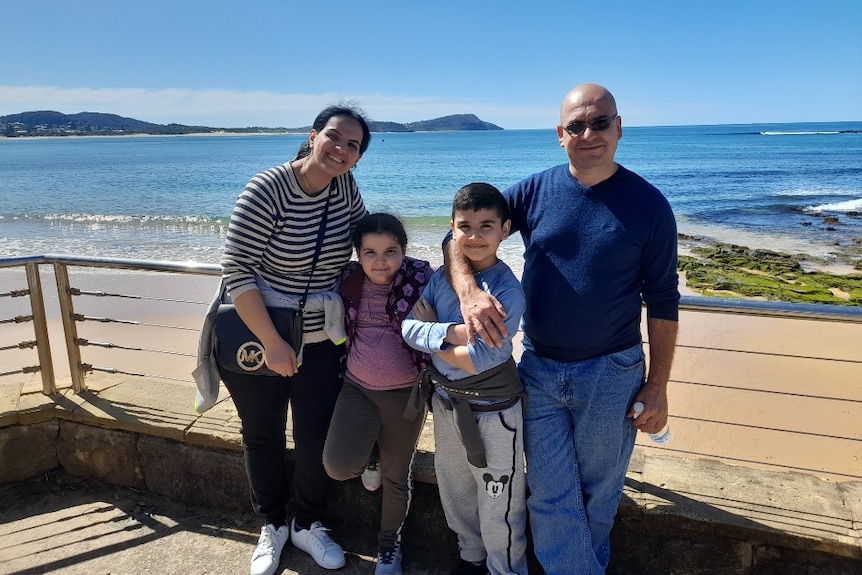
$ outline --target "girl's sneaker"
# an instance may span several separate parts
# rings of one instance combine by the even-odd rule
[[[375,575],[402,575],[402,554],[400,546],[392,548],[378,548],[377,563],[375,571]]]

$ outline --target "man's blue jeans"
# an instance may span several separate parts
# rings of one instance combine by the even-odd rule
[[[536,556],[548,575],[564,575],[603,574],[608,564],[610,551],[609,537],[622,492],[625,475],[632,452],[637,431],[626,416],[635,395],[644,382],[645,367],[643,347],[639,344],[626,350],[593,359],[571,363],[556,362],[526,350],[522,355],[519,370],[527,397],[525,413],[525,446],[529,490],[528,507]]]

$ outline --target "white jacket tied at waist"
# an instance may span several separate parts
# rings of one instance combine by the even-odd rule
[[[197,386],[194,410],[198,413],[203,413],[212,407],[218,400],[220,380],[214,350],[214,324],[219,305],[223,303],[232,303],[223,283],[219,285],[216,295],[208,309],[201,328],[197,357],[197,366],[192,374]],[[340,296],[335,290],[308,294],[304,311],[324,311],[324,337],[315,337],[316,334],[304,334],[304,343],[323,341],[327,337],[337,345],[343,344],[346,339],[344,320],[344,306]],[[299,297],[286,295],[265,288],[260,291],[265,305],[273,307],[287,307],[295,309],[299,307]],[[301,364],[301,350],[297,361]]]

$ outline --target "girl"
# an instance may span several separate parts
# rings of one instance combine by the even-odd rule
[[[344,385],[338,398],[323,453],[324,468],[333,479],[344,480],[360,476],[372,460],[376,444],[379,454],[383,491],[376,575],[401,574],[400,532],[409,507],[412,488],[411,465],[419,434],[424,423],[424,415],[411,420],[404,418],[404,411],[419,373],[428,363],[430,357],[407,346],[401,337],[401,323],[419,298],[433,272],[429,262],[406,257],[407,236],[401,222],[390,214],[378,213],[369,215],[360,221],[352,238],[359,262],[350,262],[345,268],[340,289],[345,304],[347,333]]]

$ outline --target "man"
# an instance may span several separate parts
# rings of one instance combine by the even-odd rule
[[[604,573],[609,561],[609,537],[637,430],[648,433],[659,431],[668,420],[667,388],[678,326],[677,238],[675,221],[668,202],[655,187],[613,160],[623,128],[613,95],[601,86],[586,83],[571,90],[562,104],[557,136],[570,161],[529,177],[504,192],[511,210],[512,230],[521,232],[525,245],[525,266],[522,280],[526,298],[523,352],[519,368],[527,398],[525,410],[525,444],[530,495],[528,506],[536,556],[547,574]],[[461,298],[463,315],[471,333],[496,344],[506,332],[503,307],[477,288],[464,259],[450,241],[448,248],[453,285]],[[642,303],[646,304],[650,362],[647,377],[640,327]],[[645,410],[635,420],[633,402],[642,401]]]

